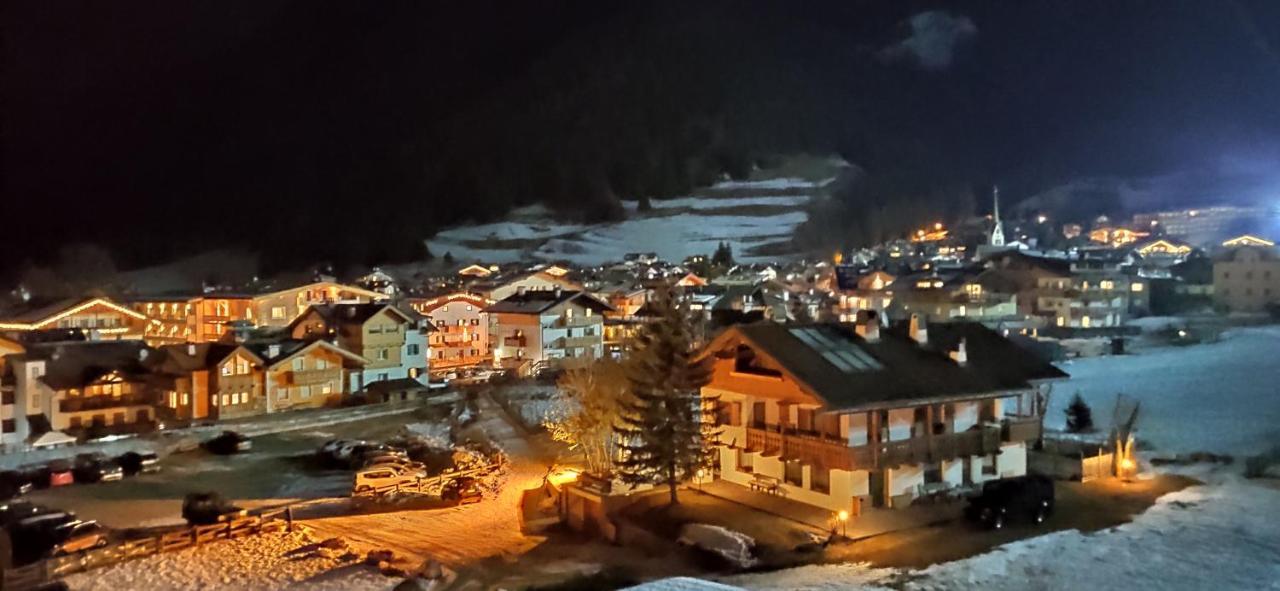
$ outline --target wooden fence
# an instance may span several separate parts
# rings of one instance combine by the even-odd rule
[[[73,554],[53,557],[28,565],[4,570],[0,578],[0,589],[7,591],[24,591],[70,575],[159,553],[174,551],[222,540],[283,530],[291,525],[292,517],[287,507],[248,516],[239,517],[215,524],[195,526],[142,538],[131,539]]]
[[[1113,474],[1114,456],[1111,452],[1104,453],[1100,451],[1097,455],[1082,457],[1081,462],[1081,482],[1088,482],[1092,480],[1110,478]]]

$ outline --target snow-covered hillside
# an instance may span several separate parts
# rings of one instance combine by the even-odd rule
[[[679,261],[693,254],[710,254],[722,240],[731,244],[736,259],[746,262],[786,259],[785,248],[795,228],[807,219],[805,206],[823,184],[796,178],[779,178],[757,181],[726,181],[694,196],[652,201],[652,211],[640,212],[636,201],[623,201],[628,219],[620,222],[592,224],[563,223],[541,205],[516,209],[502,222],[456,227],[442,231],[427,242],[431,252],[439,256],[449,253],[458,261],[506,262],[526,259],[561,260],[587,265],[619,260],[628,252],[654,252],[667,261]],[[768,246],[769,252],[761,253],[760,248]]]
[[[1191,346],[1153,349],[1132,355],[1085,358],[1062,364],[1061,368],[1072,376],[1070,380],[1056,385],[1047,419],[1047,427],[1063,428],[1065,421],[1064,408],[1077,390],[1092,407],[1095,424],[1102,429],[1109,428],[1117,392],[1142,402],[1137,435],[1160,453],[1184,453],[1198,451],[1246,455],[1258,453],[1280,444],[1280,363],[1276,363],[1280,347],[1280,326],[1228,330],[1220,342]]]

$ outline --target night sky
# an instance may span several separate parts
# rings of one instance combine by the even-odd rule
[[[984,186],[998,181],[1013,200],[1074,180],[1093,177],[1138,184],[1151,202],[1280,200],[1280,95],[1280,2],[818,2],[616,3],[585,2],[319,3],[307,1],[161,2],[16,2],[5,8],[3,118],[4,270],[49,257],[63,243],[88,240],[109,246],[123,266],[151,263],[223,246],[290,250],[290,263],[313,257],[393,258],[441,224],[495,216],[512,204],[569,199],[570,187],[542,197],[537,174],[548,150],[559,150],[557,188],[600,177],[610,195],[644,172],[627,167],[666,147],[661,139],[608,153],[619,137],[682,138],[681,157],[703,156],[712,144],[729,156],[805,149],[836,152],[869,170]],[[716,121],[706,136],[685,132],[690,122]],[[653,133],[654,119],[671,122],[672,129]],[[604,155],[599,163],[581,164],[583,154]]]

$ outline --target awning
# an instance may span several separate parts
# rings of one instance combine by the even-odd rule
[[[54,447],[74,444],[77,442],[76,438],[59,431],[54,431],[46,432],[31,443],[32,448]]]

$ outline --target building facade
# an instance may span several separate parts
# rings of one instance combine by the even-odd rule
[[[144,335],[156,322],[147,316],[104,297],[65,300],[44,306],[34,308],[0,319],[0,332],[22,333],[55,330],[79,330],[90,340],[129,340],[142,339]]]
[[[491,323],[490,332],[495,364],[521,365],[528,363],[536,367],[578,367],[603,356],[604,312],[612,310],[608,305],[582,292],[558,290],[523,290],[486,308]]]
[[[429,299],[409,299],[408,303],[414,311],[427,318],[434,330],[429,336],[428,349],[432,371],[439,373],[478,365],[492,360],[489,338],[489,318],[484,309],[495,302],[481,296],[465,293],[456,293]]]
[[[351,393],[360,393],[373,383],[404,379],[416,380],[425,386],[428,373],[428,345],[426,332],[430,330],[417,316],[386,303],[337,303],[312,305],[289,326],[290,337],[301,340],[324,339],[365,360],[360,370],[351,372],[346,390]]]
[[[926,327],[919,318],[908,327],[883,328],[873,316],[854,328],[849,325],[823,324],[786,326],[769,323],[732,327],[707,346],[700,358],[713,365],[712,377],[702,394],[717,401],[720,433],[717,445],[721,479],[747,487],[767,483],[780,489],[788,499],[856,516],[863,508],[904,506],[923,494],[1026,474],[1026,443],[1039,437],[1039,418],[1030,415],[1031,399],[1043,381],[1065,377],[1060,371],[1022,351],[995,332],[975,323],[962,322]]]
[[[1230,312],[1257,313],[1267,311],[1268,306],[1280,304],[1280,258],[1271,246],[1239,246],[1227,248],[1215,257],[1213,265],[1213,291],[1215,304]]]

